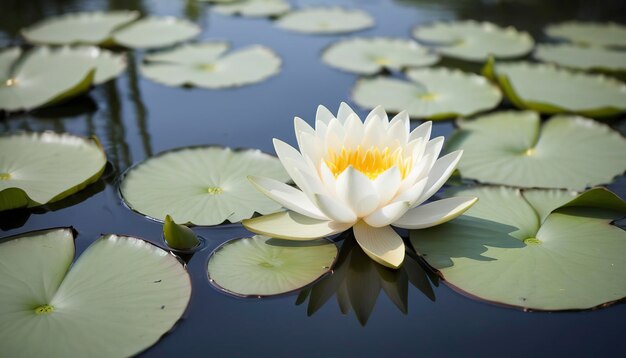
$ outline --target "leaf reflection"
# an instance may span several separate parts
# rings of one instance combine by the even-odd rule
[[[304,304],[308,298],[307,315],[311,316],[327,303],[333,295],[336,297],[339,308],[342,314],[348,314],[352,309],[361,325],[365,326],[374,309],[381,290],[385,292],[390,301],[404,314],[408,314],[408,288],[410,283],[431,300],[435,301],[435,295],[430,283],[437,285],[437,275],[430,276],[413,255],[407,254],[403,266],[397,270],[390,269],[376,263],[367,257],[361,248],[356,244],[351,232],[342,245],[332,274],[311,287],[301,291],[296,300],[296,305]]]

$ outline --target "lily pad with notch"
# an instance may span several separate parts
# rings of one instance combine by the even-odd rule
[[[106,162],[106,156],[98,140],[79,137],[68,134],[59,134],[50,132],[40,133],[20,133],[0,136],[0,211],[17,208],[38,206],[57,201],[77,192],[92,183],[96,182],[105,170]]]
[[[287,30],[303,33],[312,34],[335,34],[348,33],[366,29],[374,26],[374,19],[364,11],[356,9],[346,9],[339,7],[310,7],[289,12],[276,20],[276,25],[280,28]]]
[[[626,26],[611,22],[600,23],[592,22],[569,21],[550,25],[545,28],[545,33],[550,37],[564,39],[577,44],[611,47],[626,47]]]
[[[243,297],[260,297],[277,295],[294,292],[316,281],[330,271],[337,255],[337,248],[332,242],[325,240],[320,240],[309,242],[298,242],[275,239],[257,235],[250,238],[235,239],[227,242],[218,248],[212,253],[208,263],[208,273],[209,281],[220,290],[232,295]]]
[[[407,71],[406,75],[411,82],[381,76],[372,78],[363,78],[358,81],[353,89],[352,97],[357,104],[365,108],[371,109],[381,105],[391,112],[399,112],[406,110],[411,118],[430,119],[434,120],[453,118],[459,116],[466,116],[494,108],[500,103],[502,96],[499,90],[484,77],[456,70],[443,68],[429,68],[427,69],[412,69]]]
[[[147,63],[142,65],[141,70],[146,77],[163,84],[173,86],[180,86],[187,85],[215,89],[240,86],[260,82],[278,73],[281,66],[281,59],[272,50],[258,45],[252,46],[227,53],[230,46],[227,42],[207,42],[201,43],[184,45],[172,50],[152,55],[146,57]]]
[[[219,224],[227,221],[234,223],[253,216],[255,212],[262,214],[270,214],[280,210],[281,206],[265,196],[252,186],[247,177],[251,175],[265,176],[284,182],[288,181],[289,177],[277,158],[256,150],[234,150],[230,148],[208,146],[181,148],[164,152],[141,163],[126,172],[120,184],[120,192],[125,203],[133,210],[158,221],[163,221],[168,214],[175,222],[202,226]]]
[[[428,229],[410,231],[410,240],[416,250],[431,266],[437,270],[447,283],[474,297],[494,303],[534,310],[577,310],[601,307],[626,297],[626,282],[623,275],[626,270],[626,231],[611,223],[626,215],[626,202],[604,188],[595,188],[578,195],[570,191],[533,189],[525,190],[502,187],[480,187],[449,191],[448,195],[470,195],[479,197],[478,203],[454,221]]]
[[[132,356],[151,346],[173,327],[185,311],[191,295],[191,282],[187,271],[175,256],[145,241],[132,237],[105,235],[97,240],[72,264],[75,251],[73,231],[70,227],[31,232],[4,240],[0,244],[0,281],[5,290],[0,298],[0,344],[3,348],[3,354],[13,357],[45,356],[50,357],[85,356],[97,357]]]

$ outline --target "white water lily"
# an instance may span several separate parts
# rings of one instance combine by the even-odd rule
[[[389,121],[386,112],[379,106],[372,110],[363,122],[346,103],[342,103],[336,117],[324,106],[318,107],[314,129],[297,116],[294,122],[299,151],[282,141],[274,139],[275,150],[284,167],[300,190],[270,178],[249,177],[253,184],[266,195],[285,207],[287,211],[243,221],[244,226],[251,231],[271,237],[294,240],[311,240],[339,233],[352,227],[356,240],[370,258],[386,267],[399,268],[403,261],[405,252],[403,240],[391,226],[408,229],[420,229],[430,227],[449,221],[462,214],[478,200],[474,197],[455,197],[422,204],[441,188],[455,169],[462,155],[460,150],[437,159],[441,151],[444,137],[430,139],[432,122],[426,122],[410,132],[409,115],[403,111]]]

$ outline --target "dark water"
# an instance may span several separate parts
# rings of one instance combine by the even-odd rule
[[[275,50],[283,59],[284,65],[281,73],[265,82],[243,88],[217,91],[166,87],[142,78],[135,67],[143,53],[129,53],[129,69],[116,80],[93,89],[88,96],[55,108],[0,118],[0,132],[53,130],[85,135],[97,135],[104,145],[111,165],[104,178],[84,193],[61,202],[49,211],[16,211],[0,214],[1,237],[33,230],[59,226],[74,226],[79,233],[77,242],[79,253],[102,233],[116,233],[137,236],[160,243],[162,226],[126,209],[118,197],[116,177],[127,168],[162,150],[183,146],[207,144],[257,148],[273,153],[271,138],[278,137],[295,145],[291,118],[296,114],[312,123],[317,104],[324,104],[334,111],[341,100],[350,103],[349,92],[356,79],[355,75],[337,71],[322,64],[319,57],[322,49],[342,36],[306,36],[280,30],[264,19],[233,18],[211,13],[207,5],[195,1],[49,0],[2,0],[0,7],[0,47],[21,43],[16,34],[21,27],[47,16],[78,10],[133,8],[152,14],[166,14],[186,17],[200,24],[204,30],[199,39],[230,40],[235,48],[253,44],[263,44]],[[245,300],[224,296],[209,285],[205,273],[208,256],[211,250],[226,240],[249,235],[240,225],[195,230],[208,240],[206,248],[191,259],[188,266],[193,282],[193,296],[188,310],[176,329],[147,351],[145,356],[322,356],[418,356],[483,355],[488,356],[617,355],[626,351],[626,305],[622,304],[590,312],[530,313],[494,306],[469,299],[440,284],[430,295],[408,284],[408,314],[403,314],[385,294],[381,292],[366,325],[362,327],[353,312],[343,316],[334,297],[308,318],[306,304],[296,306],[296,295],[266,300]],[[550,22],[570,19],[626,21],[626,3],[622,1],[472,1],[347,0],[343,1],[295,1],[300,5],[319,3],[345,4],[362,8],[375,17],[376,27],[357,34],[407,37],[414,25],[442,19],[479,19],[517,27],[531,32],[538,41],[542,40],[541,27]],[[452,129],[450,121],[435,124],[434,135],[449,135]],[[626,195],[626,180],[622,177],[611,188]],[[399,277],[401,290],[407,279]],[[361,116],[367,112],[356,108]]]

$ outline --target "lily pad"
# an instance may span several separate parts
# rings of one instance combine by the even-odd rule
[[[201,43],[184,45],[172,50],[149,56],[145,59],[149,61],[141,67],[142,73],[147,77],[157,82],[172,86],[178,86],[189,85],[214,89],[239,86],[260,82],[278,73],[281,66],[281,59],[270,49],[256,45],[227,53],[230,44],[222,42],[207,42]]]
[[[575,43],[589,45],[616,47],[626,47],[626,26],[611,22],[603,23],[570,21],[551,25],[545,27],[545,33],[551,37],[565,39]]]
[[[146,17],[135,22],[114,33],[113,38],[116,43],[125,47],[141,49],[165,47],[194,38],[201,32],[201,29],[195,24],[187,20],[171,17]]]
[[[20,48],[10,48],[0,53],[0,109],[8,111],[29,110],[34,108],[57,103],[85,92],[89,89],[93,81],[96,70],[93,58],[78,54],[68,48],[54,49],[46,47],[32,49],[20,59],[21,52]],[[50,71],[51,67],[55,71]]]
[[[519,112],[508,111],[491,114],[471,120],[459,120],[458,129],[447,144],[449,151],[464,149],[463,160],[458,164],[458,169],[463,177],[477,180],[484,183],[500,184],[520,187],[563,188],[579,190],[596,185],[611,182],[614,177],[623,173],[626,169],[626,139],[606,125],[578,116],[557,115],[542,124],[539,114],[531,111]]]
[[[547,64],[520,62],[496,64],[489,60],[482,72],[498,83],[509,100],[519,108],[535,110],[542,113],[556,113],[569,112],[591,117],[597,117],[612,116],[626,111],[626,85],[620,81],[601,75],[595,75],[577,72]]]
[[[279,240],[257,235],[251,238],[245,238],[232,240],[217,248],[212,254],[208,263],[208,275],[210,282],[218,288],[230,294],[243,297],[252,296],[269,296],[287,293],[295,291],[314,282],[329,272],[335,260],[337,253],[337,248],[332,242],[321,240],[314,242],[296,242]]]
[[[355,9],[346,9],[339,7],[311,7],[290,12],[280,18],[276,21],[276,25],[283,29],[304,33],[313,34],[336,34],[353,32],[369,28],[374,26],[374,20],[370,15],[363,11]]]
[[[228,15],[239,15],[249,17],[267,17],[280,15],[290,10],[291,6],[288,1],[284,0],[242,0],[244,1],[228,2],[224,2],[214,6],[212,9],[218,13]]]
[[[411,40],[386,38],[350,38],[333,44],[325,50],[322,56],[322,61],[331,66],[343,70],[360,74],[368,75],[377,73],[384,69],[399,70],[408,67],[418,67],[431,65],[439,61],[439,57]]]
[[[626,214],[626,203],[604,188],[595,188],[577,196],[570,192],[554,190],[521,190],[501,187],[487,187],[455,191],[453,195],[471,195],[479,197],[478,203],[457,219],[443,225],[410,233],[411,243],[429,264],[436,269],[447,282],[474,297],[501,304],[536,310],[565,310],[595,308],[626,297],[626,281],[623,276],[626,271],[626,232],[610,223]]]
[[[145,241],[130,237],[106,235],[97,240],[71,265],[75,250],[72,229],[51,229],[21,235],[0,243],[0,280],[4,289],[0,299],[0,342],[5,355],[13,357],[67,357],[71,356],[94,357],[132,356],[151,346],[173,327],[186,309],[191,293],[191,282],[188,274],[176,257]]]
[[[254,213],[267,214],[279,211],[281,206],[265,196],[250,184],[247,177],[252,175],[265,176],[284,182],[288,181],[289,177],[277,158],[256,150],[233,150],[228,148],[210,147],[181,148],[161,153],[130,169],[124,176],[120,186],[121,195],[129,208],[158,221],[162,221],[169,214],[175,222],[199,225],[217,225],[227,220],[233,223],[252,217]]]
[[[78,55],[85,56],[92,59],[95,66],[95,72],[93,82],[96,85],[101,84],[119,76],[127,67],[127,60],[125,54],[119,54],[93,46],[89,46],[87,47],[72,47],[67,49],[66,51],[72,52]]]
[[[626,72],[626,52],[610,50],[600,47],[588,47],[566,44],[543,44],[537,46],[534,55],[535,58],[542,61],[554,63],[565,67],[590,71],[591,70],[609,72]]]
[[[512,27],[503,28],[488,22],[477,22],[469,19],[468,21],[445,22],[436,22],[427,26],[419,26],[413,29],[413,36],[423,42],[433,44],[436,51],[445,56],[469,61],[484,62],[489,56],[505,59],[524,56],[534,48],[534,39],[526,32],[520,32]]]
[[[358,81],[353,90],[353,99],[358,105],[370,109],[380,105],[393,112],[399,112],[406,110],[411,118],[444,119],[460,116],[467,116],[496,107],[501,102],[501,92],[484,77],[456,70],[441,68],[433,68],[431,69],[417,69],[409,70],[406,74],[410,82],[385,77],[365,78]]]
[[[41,133],[23,133],[0,136],[0,211],[22,207],[34,207],[59,200],[77,192],[88,185],[98,180],[105,168],[106,162],[106,156],[99,142],[95,139],[89,139],[78,137],[68,134],[58,134],[51,132]]]
[[[47,19],[23,29],[22,34],[26,40],[32,43],[41,44],[61,45],[66,44],[110,44],[113,31],[137,19],[140,14],[135,11],[111,11],[107,12],[83,12],[67,14]]]

